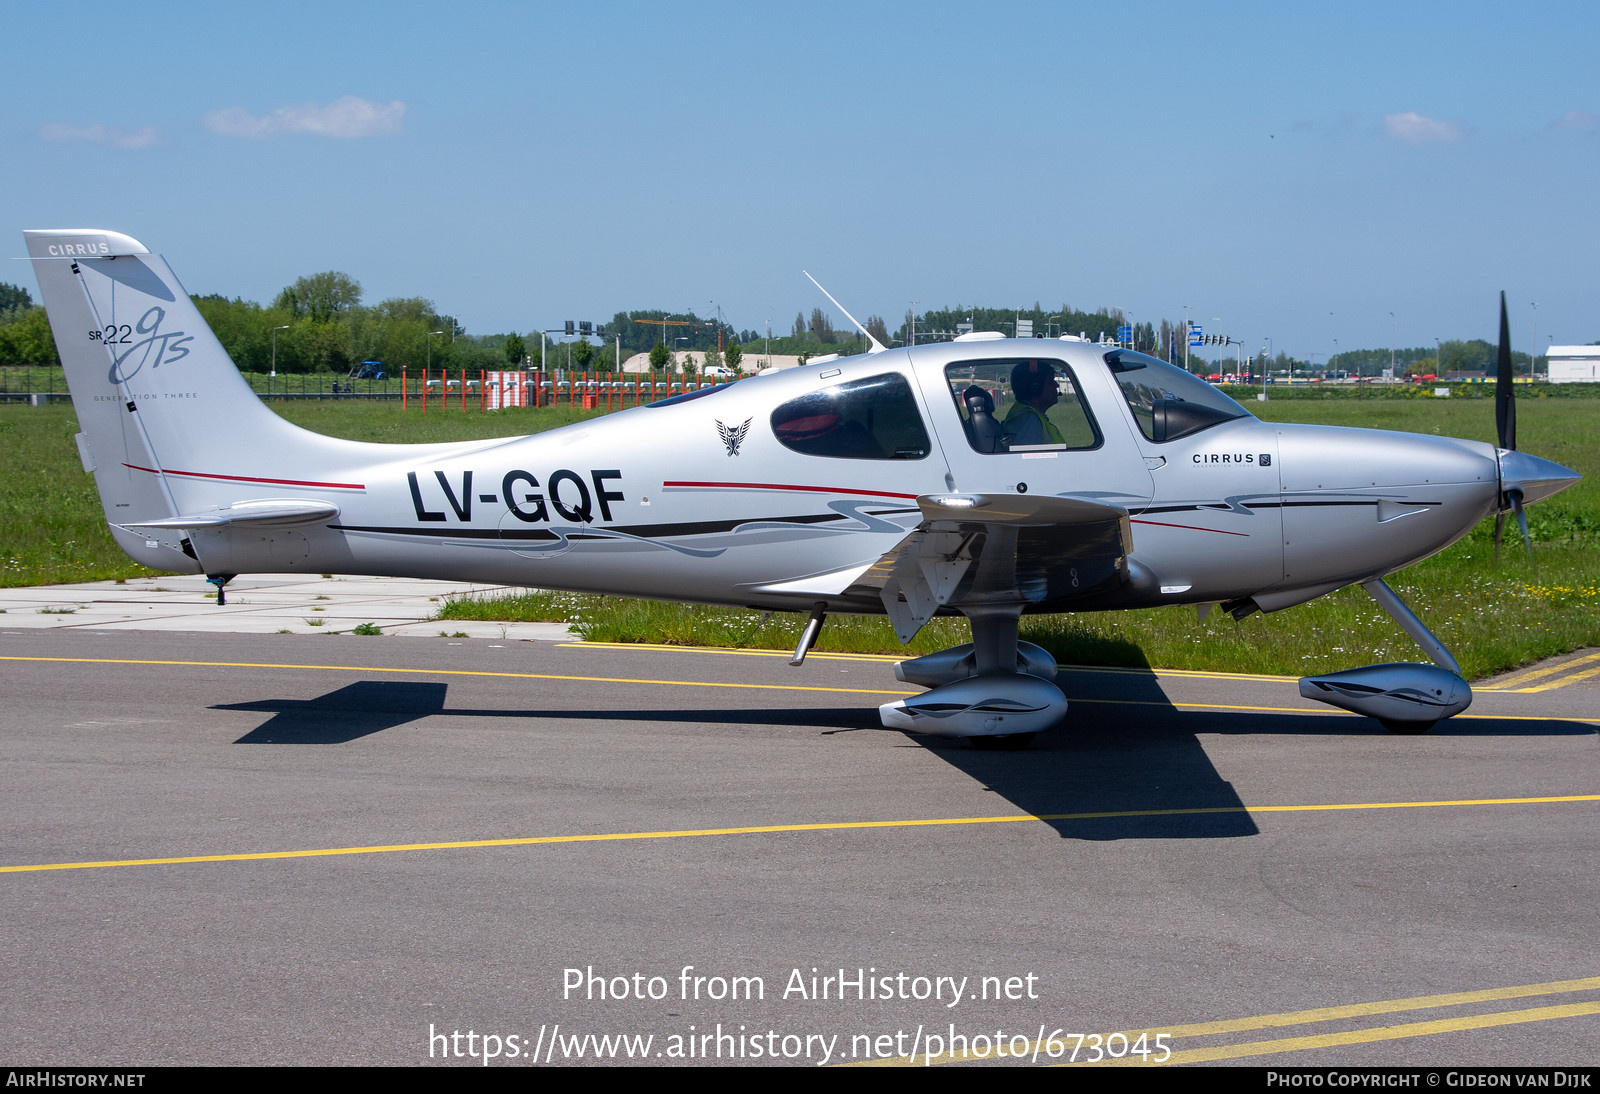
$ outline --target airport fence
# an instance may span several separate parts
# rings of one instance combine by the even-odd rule
[[[566,406],[577,409],[611,411],[644,404],[732,382],[732,378],[700,379],[680,374],[541,371],[537,370],[423,370],[418,375],[403,369],[399,380],[402,410],[452,412]]]
[[[402,411],[456,412],[560,406],[603,411],[618,410],[732,382],[731,378],[701,379],[680,374],[650,372],[634,374],[530,370],[402,369],[398,376],[352,378],[330,373],[242,374],[253,390],[266,401],[339,400],[399,401]],[[70,399],[63,371],[59,366],[0,366],[0,402],[39,405]]]

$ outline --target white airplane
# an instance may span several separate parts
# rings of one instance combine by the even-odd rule
[[[94,229],[25,232],[82,431],[76,439],[116,542],[135,560],[157,570],[205,573],[220,586],[242,572],[328,572],[452,579],[811,613],[793,661],[801,663],[827,613],[887,613],[903,643],[937,613],[969,618],[973,643],[899,663],[897,677],[931,690],[879,708],[884,725],[1010,747],[1061,721],[1067,709],[1049,653],[1017,638],[1021,614],[1180,605],[1218,606],[1238,617],[1285,609],[1351,584],[1362,584],[1436,663],[1371,666],[1301,682],[1301,692],[1414,733],[1466,708],[1472,695],[1451,655],[1383,581],[1384,576],[1444,549],[1489,514],[1515,512],[1579,480],[1565,467],[1515,451],[1503,302],[1501,445],[1374,430],[1266,424],[1205,382],[1148,355],[1074,340],[1012,340],[978,332],[949,342],[871,352],[720,386],[520,439],[410,445],[363,444],[310,433],[279,418],[251,391],[163,259],[126,235]]]

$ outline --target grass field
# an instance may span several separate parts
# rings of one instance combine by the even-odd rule
[[[1528,511],[1539,563],[1532,569],[1514,540],[1500,569],[1493,565],[1490,520],[1453,548],[1390,579],[1393,586],[1454,651],[1469,676],[1482,676],[1600,641],[1600,398],[1569,397],[1519,400],[1519,447],[1583,472],[1587,480]],[[1345,590],[1299,607],[1237,623],[1218,612],[1201,625],[1187,608],[1026,618],[1023,633],[1067,663],[1097,663],[1301,674],[1378,661],[1418,659],[1414,644],[1360,590]],[[77,422],[69,405],[0,406],[0,453],[10,471],[0,491],[1,585],[25,585],[96,580],[149,574],[122,556],[109,538],[91,480],[80,468],[73,440]],[[445,618],[572,620],[589,639],[780,648],[793,646],[801,617],[547,593],[483,603],[456,602],[445,607]],[[422,442],[514,435],[552,428],[596,414],[562,408],[494,413],[401,413],[395,403],[326,401],[272,403],[284,417],[314,431],[367,441]],[[1250,409],[1267,420],[1352,425],[1493,440],[1491,399],[1335,398],[1251,400]],[[883,619],[832,617],[824,628],[818,649],[861,652],[905,653]],[[938,619],[925,628],[908,652],[927,652],[968,640],[963,621]]]

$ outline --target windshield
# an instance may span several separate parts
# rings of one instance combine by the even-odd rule
[[[1226,421],[1250,416],[1247,410],[1211,385],[1188,372],[1155,358],[1129,350],[1114,350],[1105,354],[1104,359],[1116,378],[1124,396],[1143,434],[1153,442],[1167,442],[1191,435]]]

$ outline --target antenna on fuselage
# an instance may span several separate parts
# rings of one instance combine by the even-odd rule
[[[807,271],[802,270],[803,274],[846,316],[867,339],[871,347],[868,352],[873,353],[883,352],[889,348],[881,343],[847,310],[813,277]]]

